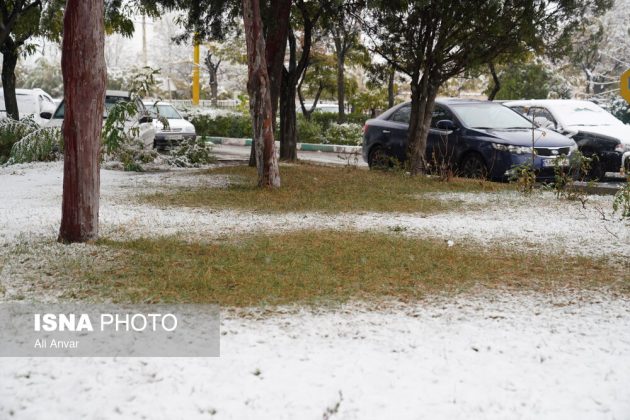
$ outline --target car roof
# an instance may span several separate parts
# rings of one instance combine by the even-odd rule
[[[172,103],[160,100],[150,101],[144,100],[143,103],[146,107],[146,105],[152,105],[150,106],[157,105],[165,105],[174,106]]]
[[[505,102],[506,105],[511,106],[539,105],[544,106],[565,105],[582,105],[587,104],[598,105],[593,102],[587,100],[565,99],[531,99],[529,100],[521,100],[509,101]]]
[[[106,96],[117,97],[121,97],[128,98],[130,97],[130,93],[128,91],[116,90],[106,90]]]

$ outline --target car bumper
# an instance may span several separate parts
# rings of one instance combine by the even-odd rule
[[[532,154],[515,154],[507,152],[498,152],[495,156],[495,162],[491,162],[490,167],[490,175],[492,179],[503,180],[510,180],[517,172],[517,167],[528,166],[532,166]],[[541,156],[536,155],[533,160],[533,168],[537,181],[546,181],[553,180],[555,176],[555,167],[558,166],[569,168],[571,159],[570,157]]]
[[[182,141],[186,140],[195,139],[197,134],[193,133],[156,133],[154,141],[154,147],[160,149],[164,149],[173,147],[179,145]]]

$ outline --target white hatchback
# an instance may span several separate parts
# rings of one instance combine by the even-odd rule
[[[130,133],[134,130],[139,130],[133,135],[140,139],[147,149],[153,148],[156,131],[154,127],[149,113],[140,100],[136,100],[136,114],[125,122],[125,132]],[[106,91],[105,106],[103,120],[107,119],[108,111],[117,103],[123,101],[131,101],[130,93],[123,91],[111,91]],[[61,127],[63,123],[65,112],[65,101],[62,100],[53,114],[47,126],[56,127]]]

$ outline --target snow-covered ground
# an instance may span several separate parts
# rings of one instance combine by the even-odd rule
[[[281,308],[273,313],[224,311],[222,323],[221,357],[209,359],[128,359],[94,358],[78,359],[0,358],[0,418],[26,419],[195,419],[199,418],[270,419],[416,419],[630,419],[630,302],[627,297],[601,292],[568,295],[563,293],[510,295],[482,292],[455,298],[437,297],[405,305],[387,302],[318,309]],[[593,197],[585,210],[580,205],[557,201],[549,194],[524,197],[514,193],[470,194],[439,194],[435,197],[471,204],[468,210],[435,215],[367,214],[320,215],[315,213],[266,216],[245,212],[158,208],[137,203],[133,195],[162,189],[166,185],[226,185],[227,178],[199,177],[189,171],[143,174],[102,171],[101,233],[115,237],[182,233],[193,239],[243,232],[319,228],[378,229],[405,227],[405,234],[452,239],[456,245],[464,241],[524,248],[534,247],[570,253],[630,257],[629,225],[611,217],[611,197]],[[7,278],[15,266],[6,253],[14,244],[54,239],[59,225],[62,171],[61,163],[0,167],[0,284],[16,280]],[[0,299],[11,300],[11,292]]]

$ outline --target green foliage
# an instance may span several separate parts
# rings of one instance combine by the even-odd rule
[[[60,130],[56,128],[44,127],[43,128],[36,124],[30,116],[19,121],[8,118],[0,121],[0,163],[14,164],[41,161],[52,161],[60,159],[63,150],[63,141]]]
[[[532,63],[516,63],[506,65],[499,74],[501,84],[501,88],[494,99],[500,100],[531,99],[544,99],[548,97],[549,93],[549,84],[551,79],[551,75],[542,64],[530,62]],[[493,89],[490,85],[485,93],[487,94]]]
[[[554,163],[554,181],[551,187],[558,199],[565,199],[571,201],[580,201],[584,207],[587,200],[587,194],[583,189],[575,188],[572,183],[577,180],[584,181],[591,170],[592,159],[583,155],[580,151],[576,151],[568,158],[563,155],[557,158]],[[570,158],[569,166],[564,166],[560,163]]]
[[[630,218],[630,177],[628,177],[627,181],[623,188],[618,191],[614,197],[613,204],[613,210],[615,213],[619,212],[622,218]]]
[[[531,162],[526,162],[522,164],[515,166],[511,169],[509,180],[512,183],[516,183],[518,190],[524,194],[531,194],[534,190],[535,185],[536,181],[536,174]]]
[[[355,96],[352,103],[356,112],[361,113],[367,112],[373,115],[375,114],[377,110],[383,110],[388,108],[388,95],[387,88],[382,88],[380,89],[375,89],[362,92]]]
[[[360,145],[362,141],[362,126],[357,124],[334,124],[329,127],[325,134],[326,143],[346,145]]]
[[[21,121],[17,121],[10,118],[6,118],[1,120],[0,121],[0,164],[6,163],[9,159],[12,147],[16,143],[25,136],[38,128],[36,123],[31,118],[26,118]]]
[[[26,69],[22,72],[17,71],[20,78],[18,83],[21,88],[31,89],[39,87],[54,97],[62,97],[64,93],[63,90],[63,80],[60,66],[58,64],[50,62],[44,57],[37,59],[34,67]]]
[[[105,153],[110,155],[120,148],[125,142],[138,133],[138,128],[136,127],[134,132],[127,133],[125,126],[125,122],[137,114],[136,104],[132,101],[120,101],[110,108],[102,132],[102,143]]]
[[[212,153],[211,146],[203,139],[186,139],[172,152],[169,160],[169,164],[180,167],[197,167],[215,162],[216,160]]]
[[[302,117],[297,118],[297,142],[302,143],[308,143],[319,144],[325,142],[325,139],[323,135],[323,129],[321,125],[315,121],[309,121]]]
[[[328,130],[330,126],[337,123],[338,115],[337,113],[332,113],[316,112],[311,115],[311,120],[321,125],[323,130]],[[363,126],[368,117],[360,113],[355,112],[351,114],[346,114],[346,122]]]
[[[248,116],[235,114],[235,115],[213,117],[206,115],[197,115],[192,118],[191,122],[195,127],[197,135],[202,136],[218,137],[241,138],[251,138],[253,131],[251,118]]]

